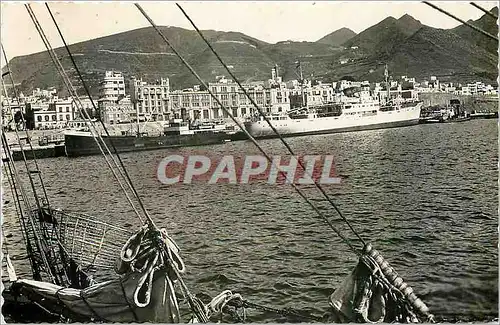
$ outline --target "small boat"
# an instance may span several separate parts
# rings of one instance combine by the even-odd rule
[[[479,112],[473,111],[470,115],[471,119],[491,119],[498,118],[498,112]]]

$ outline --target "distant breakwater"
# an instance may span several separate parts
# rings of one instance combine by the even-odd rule
[[[458,95],[446,93],[420,93],[418,98],[424,102],[423,107],[435,106],[438,105],[445,106],[450,103],[450,100],[458,98],[468,112],[474,111],[483,112],[494,112],[498,111],[498,96],[482,96],[462,95]]]

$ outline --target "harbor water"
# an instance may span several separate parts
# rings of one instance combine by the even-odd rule
[[[414,126],[402,128],[290,138],[286,140],[298,155],[334,155],[336,174],[342,178],[342,184],[325,185],[326,190],[363,238],[374,245],[430,308],[437,318],[452,321],[490,321],[498,316],[498,137],[497,120],[475,120],[470,122]],[[259,153],[250,142],[242,141],[205,147],[172,149],[122,154],[123,159],[132,179],[148,210],[158,225],[166,228],[179,245],[187,270],[184,278],[192,293],[214,296],[227,289],[240,294],[249,301],[277,308],[292,307],[320,315],[328,311],[328,297],[357,264],[357,258],[289,185],[270,185],[260,181],[247,184],[208,184],[204,182],[189,184],[163,185],[156,178],[157,167],[162,158],[171,154],[189,155],[198,154],[246,156]],[[139,224],[101,156],[77,158],[52,158],[39,161],[52,206],[98,216],[103,220],[133,229]],[[4,178],[4,232],[8,249],[19,276],[29,276],[22,238],[15,223],[13,202]],[[306,192],[345,234],[349,230],[313,186],[303,186]],[[279,139],[260,141],[266,151],[274,155],[287,155]],[[254,321],[280,321],[275,315],[248,309],[249,318]]]

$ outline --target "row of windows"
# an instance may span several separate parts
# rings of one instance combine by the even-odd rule
[[[44,119],[47,123],[50,119],[49,115],[45,115],[44,118]],[[38,122],[42,122],[42,116],[38,115],[40,116],[37,116],[37,120]],[[51,115],[52,119],[52,121],[57,121],[56,115]],[[68,114],[66,114],[66,120],[70,120],[70,115]],[[59,117],[60,122],[61,121],[63,121],[63,117],[61,114]]]
[[[68,106],[64,108],[66,109],[66,112],[70,112],[70,108]],[[63,108],[61,107],[59,107],[59,113],[62,113],[63,112]],[[75,108],[73,106],[72,108],[72,112],[75,112]]]
[[[151,107],[158,106],[166,106],[161,104],[163,103],[160,101],[156,102],[156,104],[155,104],[154,100],[153,102],[147,102],[141,103],[137,103],[138,107],[142,107],[142,106],[146,107],[153,106]]]
[[[190,101],[193,107],[206,106],[211,105],[207,98],[202,101],[200,106],[200,100],[196,98],[189,99],[191,98],[182,96],[182,107],[190,107]],[[231,96],[231,98],[227,95],[220,95],[219,99],[225,107],[230,103],[234,106],[238,106],[237,96]],[[264,99],[262,95],[255,97],[251,95],[252,100],[257,102],[257,104],[264,104]],[[240,104],[249,104],[252,102],[245,96],[243,97],[240,96]],[[279,97],[276,99],[277,103],[288,103],[288,97]],[[178,106],[180,101],[178,97],[172,97],[172,103],[174,106]],[[218,106],[217,101],[213,100],[211,106],[214,107]],[[271,105],[271,99],[266,97],[266,103]],[[228,100],[231,99],[231,101]]]
[[[161,93],[163,89],[164,92],[168,92],[168,88],[163,88],[165,89],[159,88],[154,88],[148,89],[150,88],[143,88],[142,91],[142,93],[146,94],[153,93]]]

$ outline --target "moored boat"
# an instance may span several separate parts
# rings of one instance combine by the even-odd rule
[[[470,114],[470,118],[473,119],[489,119],[498,118],[498,112],[477,112],[475,111]]]
[[[177,147],[195,146],[220,144],[233,139],[232,134],[225,132],[225,126],[217,128],[208,128],[206,124],[201,127],[194,128],[186,122],[179,120],[172,120],[164,129],[161,135],[153,136],[144,133],[136,135],[101,135],[108,147],[114,146],[118,152],[127,152],[153,150]],[[70,131],[65,134],[65,148],[67,157],[74,157],[100,154],[101,152],[91,132]]]
[[[269,115],[267,121],[261,116],[255,116],[245,121],[245,127],[250,134],[257,138],[272,138],[277,136],[275,130],[283,136],[294,136],[320,134],[388,128],[414,125],[419,123],[420,113],[422,106],[422,102],[415,99],[391,98],[387,65],[385,70],[387,95],[384,101],[373,97],[368,86],[363,89],[346,88],[338,101],[313,106],[309,106],[303,98],[303,102],[307,106],[287,112]],[[303,87],[301,92],[304,99]]]
[[[308,109],[302,114],[281,114],[271,115],[268,117],[273,126],[284,136],[306,135],[331,133],[377,129],[406,126],[418,124],[422,103],[418,101],[400,103],[381,107],[377,100],[369,99],[362,99],[357,102],[352,103],[346,102],[335,105],[338,109],[336,113],[327,111],[331,106],[325,105]],[[245,122],[245,126],[249,133],[258,138],[266,138],[275,137],[275,133],[262,116],[258,118]]]

